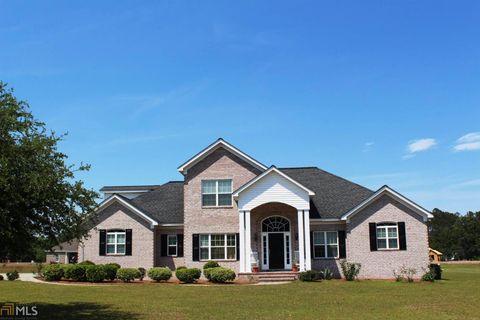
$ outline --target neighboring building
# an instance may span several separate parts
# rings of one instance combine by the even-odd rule
[[[428,253],[427,220],[432,217],[429,212],[387,186],[373,191],[315,167],[285,168],[267,167],[220,138],[178,168],[185,180],[168,182],[162,185],[106,187],[102,188],[106,198],[98,207],[98,217],[94,227],[79,248],[79,261],[89,260],[99,263],[115,262],[126,267],[139,267],[168,266],[173,269],[179,266],[200,267],[208,260],[216,260],[240,273],[249,273],[256,264],[262,271],[277,270],[291,270],[295,263],[300,270],[330,268],[339,277],[339,259],[362,263],[361,278],[393,278],[393,270],[405,265],[421,271],[429,262]]]
[[[51,250],[47,251],[46,256],[46,263],[76,263],[78,258],[78,254],[79,240],[73,240],[69,242],[64,242],[58,245],[51,248]]]

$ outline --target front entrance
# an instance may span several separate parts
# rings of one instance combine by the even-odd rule
[[[278,216],[273,216],[262,221],[262,270],[290,270],[292,266],[291,257],[291,244],[290,223],[286,218]]]

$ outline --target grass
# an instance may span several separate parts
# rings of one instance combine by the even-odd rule
[[[148,284],[80,286],[68,286],[32,283],[17,281],[13,282],[5,281],[0,282],[0,302],[9,302],[37,304],[39,312],[39,319],[172,319],[259,319],[283,319],[287,318],[314,319],[436,319],[480,319],[477,305],[480,300],[480,265],[444,265],[444,280],[433,283],[400,283],[385,281],[367,281],[349,282],[332,280],[315,283],[306,283],[296,282],[288,284],[263,286],[194,286],[163,284]]]
[[[34,263],[0,263],[0,273],[4,273],[9,272],[16,270],[20,273],[32,273],[37,271],[36,264]]]

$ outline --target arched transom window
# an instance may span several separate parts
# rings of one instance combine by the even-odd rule
[[[288,220],[282,217],[278,216],[273,216],[275,217],[270,217],[266,219],[262,222],[262,232],[285,232],[290,231],[290,224]]]

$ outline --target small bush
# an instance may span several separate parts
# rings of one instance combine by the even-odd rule
[[[333,277],[333,272],[328,268],[324,268],[321,272],[320,270],[320,275],[321,279],[327,280],[331,280]]]
[[[434,275],[435,280],[441,280],[442,278],[442,269],[440,265],[438,264],[431,264],[429,265],[430,273],[431,271]]]
[[[111,263],[103,265],[103,269],[105,273],[105,279],[108,280],[112,281],[115,280],[118,269],[120,269],[120,265],[116,263]]]
[[[215,283],[223,283],[234,280],[236,276],[235,272],[231,269],[222,267],[217,267],[213,268],[209,268],[207,269],[209,274],[209,280]]]
[[[203,269],[205,271],[207,269],[219,267],[221,266],[217,263],[219,262],[213,261],[209,261],[204,264]]]
[[[176,276],[181,282],[188,283],[192,283],[200,278],[201,274],[201,270],[197,268],[177,268],[176,272]]]
[[[85,274],[87,265],[77,264],[72,264],[65,268],[64,269],[64,277],[68,279],[70,279],[74,281],[86,281],[86,276]]]
[[[15,270],[11,272],[7,272],[6,274],[7,278],[9,281],[13,281],[19,278],[19,274],[18,271]]]
[[[429,271],[425,273],[422,277],[422,281],[434,282],[435,280],[435,274],[431,271]]]
[[[315,270],[307,270],[309,271],[300,272],[299,275],[299,280],[304,282],[308,282],[320,280],[321,278],[321,273]]]
[[[44,264],[40,262],[36,262],[38,263],[35,263],[36,270],[36,274],[39,275],[41,275],[41,272],[43,268]]]
[[[347,281],[351,281],[356,280],[361,269],[361,264],[357,263],[350,263],[345,260],[342,260],[340,264],[341,264],[342,273]]]
[[[140,278],[139,276],[140,281],[143,281],[144,276],[145,278],[146,273],[146,269],[142,267],[139,267],[138,270],[140,273]]]
[[[57,281],[61,280],[64,275],[64,271],[62,265],[58,264],[49,264],[42,269],[42,273],[45,280],[48,281]]]
[[[188,268],[184,266],[180,266],[175,269],[177,270],[186,269]]]
[[[87,265],[85,271],[85,276],[87,281],[92,282],[101,282],[105,279],[106,275],[103,265]]]
[[[139,270],[135,268],[121,268],[117,270],[116,278],[125,282],[129,282],[135,279],[136,278],[140,278],[141,275]]]
[[[0,275],[0,281],[3,281],[4,279],[3,275]]]
[[[155,268],[151,268],[148,272],[148,277],[155,281],[159,282],[160,281],[166,281],[170,279],[172,275],[172,274],[171,270],[167,267],[153,267]]]
[[[409,282],[413,282],[414,280],[414,276],[417,272],[415,268],[407,268],[406,266],[402,266],[399,271],[395,270],[393,272],[395,279],[398,282],[402,282],[404,281]]]
[[[82,265],[95,265],[95,263],[91,261],[87,260],[83,261],[77,264]]]

